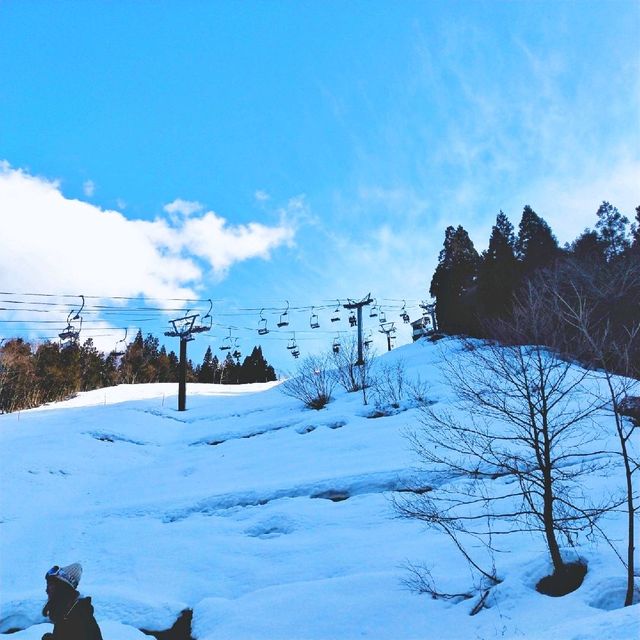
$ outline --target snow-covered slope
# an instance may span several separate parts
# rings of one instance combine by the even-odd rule
[[[81,394],[72,400],[26,412],[0,416],[1,489],[0,506],[0,633],[20,627],[15,640],[34,640],[51,628],[39,614],[45,599],[43,574],[53,564],[83,563],[82,592],[91,595],[106,640],[146,638],[138,629],[168,629],[185,607],[194,609],[193,634],[198,640],[291,639],[545,638],[592,639],[638,637],[638,605],[623,610],[624,570],[607,545],[583,541],[578,551],[590,564],[583,587],[563,598],[550,598],[535,592],[536,581],[551,571],[541,539],[520,534],[507,541],[498,560],[503,580],[480,615],[468,616],[474,602],[447,603],[409,592],[402,583],[405,561],[428,564],[445,587],[470,582],[465,563],[447,539],[413,521],[396,519],[388,497],[412,482],[416,460],[401,432],[418,421],[415,408],[373,420],[360,395],[337,390],[335,400],[321,412],[303,409],[298,401],[285,396],[277,384],[236,386],[188,385],[188,411],[176,412],[176,385],[126,385]],[[387,363],[402,360],[409,375],[429,382],[431,400],[444,404],[452,400],[440,369],[441,348],[455,354],[460,344],[453,340],[435,345],[422,341],[382,356]],[[606,521],[611,535],[624,536],[624,514]]]

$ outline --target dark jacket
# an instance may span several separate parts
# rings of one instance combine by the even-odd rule
[[[103,640],[100,629],[94,617],[94,610],[90,597],[83,597],[77,599],[63,615],[58,616],[54,623],[53,633],[48,633],[43,636],[43,640]]]

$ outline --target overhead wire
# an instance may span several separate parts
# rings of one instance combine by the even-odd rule
[[[110,296],[62,294],[39,292],[0,292],[0,296],[12,296],[7,299],[0,299],[0,304],[11,305],[16,307],[0,307],[0,312],[11,312],[18,316],[25,314],[60,313],[61,320],[20,319],[15,317],[8,319],[0,318],[0,325],[17,325],[10,329],[11,333],[25,335],[38,334],[39,339],[56,340],[60,335],[55,336],[41,335],[42,325],[58,324],[62,327],[65,321],[63,317],[65,312],[70,316],[80,299],[97,300],[103,304],[88,304],[82,308],[82,332],[91,333],[93,338],[104,337],[115,338],[122,330],[141,330],[139,324],[170,322],[169,315],[189,312],[184,307],[208,303],[215,309],[210,314],[218,318],[244,318],[268,315],[274,316],[311,314],[317,317],[319,312],[332,311],[344,312],[343,305],[351,298],[334,298],[311,304],[291,304],[286,300],[262,300],[262,304],[254,306],[238,306],[235,301],[222,298],[152,298],[144,296]],[[301,328],[297,322],[292,322],[293,326],[281,327],[269,327],[267,333],[259,335],[259,341],[272,342],[283,342],[291,340],[291,336],[302,342],[312,341],[321,336],[344,336],[356,330],[352,325],[345,330],[331,324],[326,326]],[[233,323],[225,324],[217,322],[211,324],[211,330],[199,334],[211,341],[229,338],[239,339],[239,336],[220,336],[214,332],[221,330],[240,333],[243,340],[246,333],[255,334],[258,330],[258,323],[254,326],[248,326],[244,323]],[[421,309],[424,303],[413,299],[374,298],[375,307],[389,312]],[[85,319],[84,316],[96,316],[121,319],[127,326],[105,327],[105,321],[98,319]],[[108,300],[139,303],[134,308],[125,304],[105,304]],[[172,305],[157,306],[157,302],[164,303],[184,302],[183,307]],[[147,302],[155,302],[156,306],[145,306]],[[73,303],[60,302],[64,299],[72,299]],[[99,327],[85,326],[89,324],[103,324]],[[76,329],[67,319],[68,328]],[[346,313],[340,321],[344,323],[347,319]],[[142,312],[147,317],[134,317]],[[204,312],[197,312],[202,318]],[[48,301],[56,297],[56,302]]]

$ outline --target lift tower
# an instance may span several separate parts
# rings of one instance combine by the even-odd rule
[[[359,366],[364,365],[363,344],[363,332],[362,311],[362,307],[370,305],[373,301],[369,292],[366,297],[359,301],[358,302],[348,299],[348,303],[343,305],[344,308],[350,310],[356,310],[357,316],[358,340],[358,359],[355,364]]]
[[[169,321],[173,326],[173,330],[165,332],[164,335],[170,337],[180,337],[179,381],[178,404],[178,411],[186,411],[186,381],[187,359],[187,342],[194,340],[193,334],[208,331],[211,327],[204,325],[205,326],[197,325],[194,323],[200,314],[194,314],[188,315],[188,311],[186,316]]]

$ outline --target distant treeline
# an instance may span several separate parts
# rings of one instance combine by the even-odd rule
[[[0,413],[6,413],[68,398],[79,392],[125,383],[177,382],[179,361],[175,353],[160,345],[158,338],[149,333],[145,338],[139,330],[122,355],[101,353],[94,345],[92,340],[65,346],[52,342],[32,344],[20,338],[7,340],[0,348]],[[190,359],[187,364],[187,380],[191,382],[233,384],[274,381],[276,377],[274,369],[264,358],[261,348],[257,345],[241,364],[229,354],[221,361],[207,348],[202,364],[194,366]]]
[[[561,248],[549,225],[528,206],[524,207],[517,233],[505,214],[501,210],[492,229],[488,249],[479,255],[463,226],[446,228],[444,244],[430,287],[430,293],[436,300],[436,311],[440,332],[500,340],[505,338],[505,329],[520,324],[517,316],[526,313],[540,318],[536,336],[520,336],[521,340],[535,339],[546,345],[564,349],[567,355],[584,363],[595,362],[593,355],[594,337],[607,347],[618,372],[640,377],[640,207],[636,208],[635,220],[631,222],[607,201],[597,209],[594,229],[588,228],[572,242]]]

